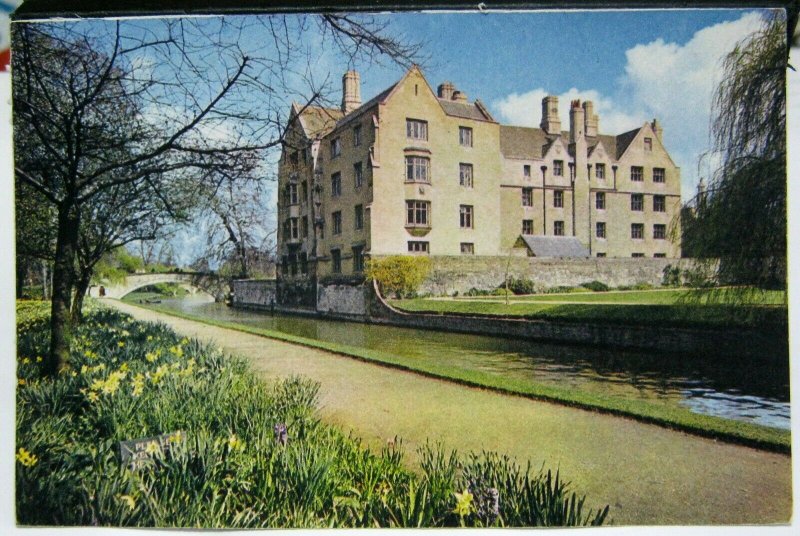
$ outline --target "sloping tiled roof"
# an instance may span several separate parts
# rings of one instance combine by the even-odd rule
[[[537,128],[500,125],[500,145],[502,154],[506,157],[513,158],[536,159],[542,158],[552,143],[559,137],[561,138],[563,143],[569,147],[569,131],[562,131],[560,136],[552,135],[547,135],[544,130]],[[600,140],[611,158],[618,160],[622,155],[638,133],[640,129],[638,128],[616,136],[602,134],[595,137],[586,137],[590,155]]]
[[[537,257],[570,257],[587,258],[591,255],[589,251],[576,237],[570,236],[551,236],[529,235],[520,235],[523,241],[533,255]]]
[[[542,129],[534,128],[500,125],[500,148],[503,155],[507,157],[532,159],[541,157],[544,151],[544,146],[549,144],[550,140]]]
[[[453,101],[442,99],[438,99],[446,114],[451,116],[482,121],[493,120],[481,112],[480,108],[473,103],[466,103]]]
[[[345,124],[355,117],[360,115],[363,112],[367,110],[377,103],[383,101],[395,87],[397,84],[393,84],[372,98],[368,101],[346,115],[342,116],[340,111],[340,119],[336,125],[337,127]]]
[[[300,121],[306,135],[310,139],[324,136],[328,132],[333,129],[337,122],[343,115],[341,110],[337,108],[327,108],[323,107],[309,106],[300,115]]]

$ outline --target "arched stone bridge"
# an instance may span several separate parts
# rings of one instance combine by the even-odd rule
[[[175,283],[194,293],[199,290],[211,295],[217,301],[223,301],[230,290],[227,281],[215,274],[209,273],[166,272],[168,273],[155,273],[133,274],[127,276],[124,281],[102,285],[93,285],[88,292],[91,297],[103,297],[120,299],[126,295],[140,288],[161,283]]]

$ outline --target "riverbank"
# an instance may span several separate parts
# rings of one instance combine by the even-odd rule
[[[213,319],[156,307],[154,309],[179,317],[332,352],[361,360],[412,372],[469,386],[492,389],[498,392],[619,415],[704,436],[781,452],[790,452],[791,433],[786,430],[697,413],[682,405],[659,403],[655,400],[626,397],[606,392],[601,389],[589,389],[574,385],[561,386],[537,382],[534,376],[525,377],[493,374],[479,367],[471,367],[452,360],[425,360],[395,353],[309,338],[231,321]]]
[[[320,392],[323,419],[354,431],[372,446],[381,446],[396,435],[401,437],[410,454],[429,437],[459,451],[487,449],[504,452],[520,460],[530,460],[533,467],[561,466],[563,476],[594,500],[611,505],[615,524],[754,524],[787,522],[791,514],[791,460],[789,456],[711,440],[619,417],[477,389],[355,360],[322,350],[177,317],[118,302],[109,302],[141,319],[162,321],[186,336],[215,341],[228,351],[246,356],[257,370],[271,378],[301,373],[323,383]]]
[[[604,523],[609,508],[590,511],[558,474],[520,470],[514,462],[492,454],[457,456],[432,447],[421,450],[422,468],[416,474],[403,465],[401,445],[381,446],[375,455],[358,440],[317,419],[318,383],[296,377],[264,383],[241,358],[224,355],[217,347],[183,337],[161,324],[138,322],[115,310],[98,308],[87,312],[85,322],[76,329],[69,361],[71,369],[55,378],[43,377],[40,357],[47,349],[49,304],[40,302],[18,305],[16,496],[17,520],[23,526],[121,526],[191,528],[228,528],[514,526],[568,526]]]

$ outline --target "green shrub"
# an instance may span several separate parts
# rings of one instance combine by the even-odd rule
[[[632,289],[641,291],[644,290],[651,290],[655,287],[651,284],[646,282],[639,282],[632,286]]]
[[[509,279],[508,289],[516,295],[522,295],[533,294],[537,293],[537,285],[532,281],[528,279],[520,278],[522,279],[513,278],[513,277]]]
[[[662,274],[662,286],[673,287],[677,287],[681,285],[681,271],[680,267],[669,264],[664,267]]]
[[[582,282],[581,287],[585,288],[594,292],[605,292],[609,290],[609,286],[597,280],[592,281],[584,283]]]
[[[398,298],[408,297],[415,293],[427,276],[430,270],[430,261],[429,257],[396,255],[377,259],[368,259],[365,274],[368,280],[377,282],[383,295],[393,295]]]

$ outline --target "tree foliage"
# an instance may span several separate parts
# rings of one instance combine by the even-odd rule
[[[712,128],[714,148],[722,163],[710,180],[707,189],[700,188],[696,196],[684,212],[685,235],[692,254],[701,257],[719,259],[718,283],[786,288],[786,77],[787,61],[786,20],[781,14],[764,21],[761,29],[744,39],[723,60],[724,75],[715,95]]]
[[[399,298],[413,295],[428,275],[431,265],[430,260],[427,256],[423,257],[397,255],[376,259],[368,259],[365,272],[368,280],[377,282],[383,295],[394,295]]]

